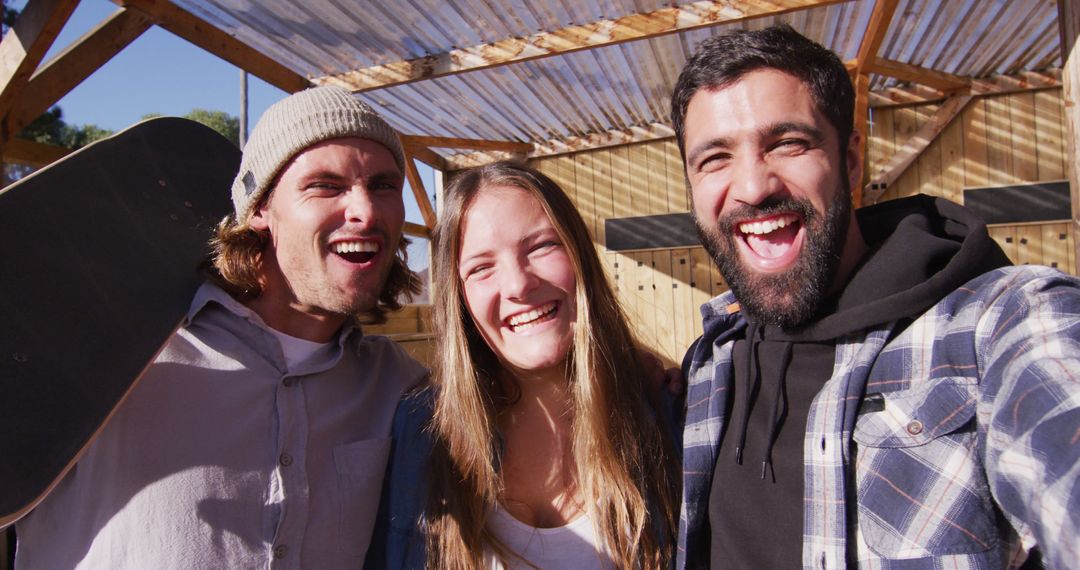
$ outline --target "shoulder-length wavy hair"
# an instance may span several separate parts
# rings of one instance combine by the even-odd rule
[[[504,393],[498,358],[484,340],[468,310],[458,271],[462,220],[476,195],[498,185],[523,189],[538,200],[551,221],[571,261],[576,278],[575,296],[577,320],[567,371],[573,407],[572,452],[583,502],[590,508],[597,531],[615,562],[622,568],[662,568],[668,565],[676,527],[674,461],[671,444],[663,433],[646,398],[646,384],[635,341],[609,283],[583,221],[569,198],[551,179],[524,164],[500,162],[463,172],[446,189],[441,217],[433,236],[434,324],[438,352],[432,378],[437,394],[432,428],[436,442],[430,499],[427,514],[428,568],[450,569],[481,568],[485,547],[504,556],[508,554],[486,528],[488,514],[499,499],[503,484],[498,471],[497,416],[517,395]]]
[[[251,300],[261,295],[263,287],[259,275],[263,253],[270,241],[270,233],[253,230],[247,223],[242,224],[237,221],[235,214],[229,214],[218,224],[215,234],[210,240],[211,254],[203,265],[203,272],[206,278],[240,301]],[[354,316],[360,324],[378,324],[386,321],[386,313],[402,309],[402,299],[409,301],[422,289],[419,277],[409,269],[407,261],[407,247],[410,241],[402,235],[385,284],[374,307]],[[272,193],[272,188],[252,210],[258,209],[267,201]]]

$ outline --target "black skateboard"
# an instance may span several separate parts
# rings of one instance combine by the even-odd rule
[[[70,469],[181,322],[201,281],[198,267],[206,256],[213,228],[231,210],[230,186],[239,164],[240,150],[210,128],[184,119],[158,117],[88,146],[0,191],[0,515],[0,528],[14,522],[33,508]]]

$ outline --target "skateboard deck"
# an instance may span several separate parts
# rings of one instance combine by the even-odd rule
[[[199,271],[215,226],[231,209],[230,186],[239,165],[240,150],[212,129],[182,118],[151,119],[86,147],[0,191],[0,459],[0,528],[12,523],[33,508],[69,470],[182,321],[201,279]]]

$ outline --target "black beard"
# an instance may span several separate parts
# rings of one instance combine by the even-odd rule
[[[830,286],[840,259],[850,220],[850,191],[846,179],[823,216],[816,212],[809,201],[790,198],[767,201],[758,206],[745,206],[722,216],[718,221],[718,232],[714,234],[704,228],[695,215],[695,224],[702,244],[715,261],[745,314],[756,323],[778,326],[783,329],[794,329],[806,323],[815,316]],[[782,212],[795,212],[801,215],[805,233],[805,242],[800,257],[792,268],[780,274],[763,275],[747,269],[743,264],[736,249],[736,225],[738,220],[762,217]]]

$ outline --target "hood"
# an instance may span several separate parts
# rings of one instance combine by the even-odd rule
[[[816,320],[797,330],[783,332],[793,340],[819,341],[831,339],[886,322],[920,315],[963,284],[988,271],[1011,264],[1009,259],[989,235],[985,223],[971,211],[948,200],[924,195],[918,195],[860,209],[855,215],[869,251],[843,290],[823,305]]]

